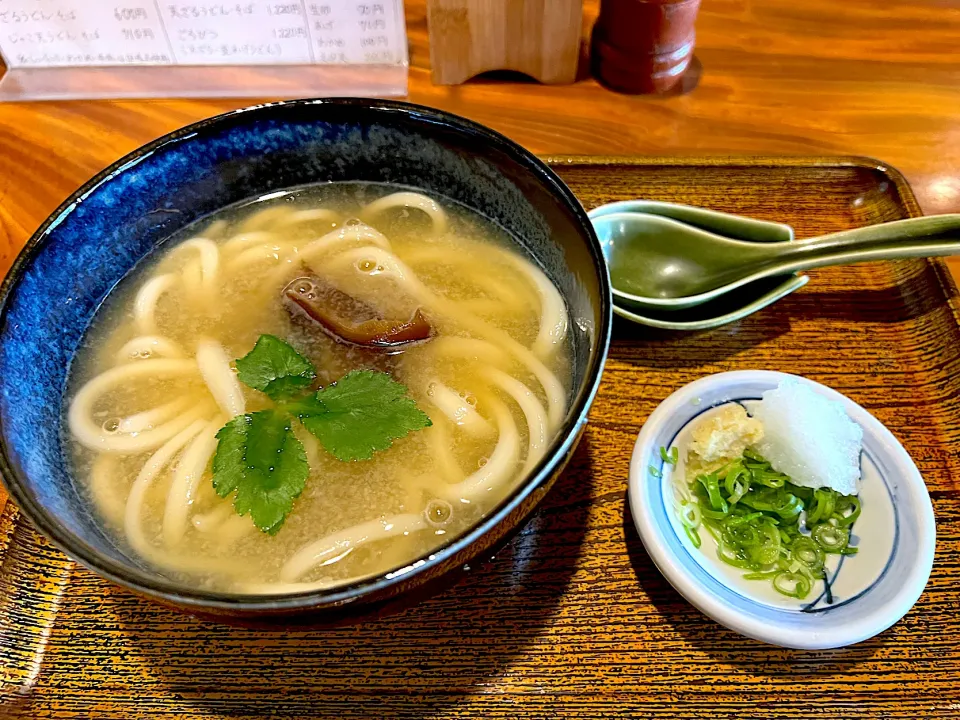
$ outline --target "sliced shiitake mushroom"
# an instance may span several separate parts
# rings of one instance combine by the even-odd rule
[[[371,305],[342,291],[323,278],[312,274],[297,277],[283,289],[282,296],[290,309],[305,315],[329,336],[341,342],[369,349],[384,350],[393,350],[428,340],[432,335],[432,327],[418,308],[408,319],[395,319],[387,318]]]

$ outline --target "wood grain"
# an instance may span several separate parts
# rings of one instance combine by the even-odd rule
[[[461,86],[434,86],[430,82],[425,0],[406,0],[411,55],[410,100],[443,108],[485,123],[539,153],[730,155],[732,154],[854,154],[878,157],[905,172],[925,213],[960,212],[960,7],[953,0],[705,0],[697,24],[696,56],[681,94],[669,97],[622,96],[601,87],[588,76],[582,59],[580,78],[573,86],[541,86],[517,78],[482,78]],[[783,697],[762,694],[765,673],[772,673],[771,688],[808,697],[824,678],[848,688],[825,716],[960,717],[941,681],[957,671],[956,656],[939,654],[942,642],[956,645],[957,509],[938,497],[938,519],[941,521],[938,564],[947,574],[934,580],[923,602],[934,612],[934,619],[908,621],[907,633],[868,651],[789,657],[757,650],[732,635],[720,642],[724,651],[700,651],[687,634],[670,634],[669,623],[695,624],[698,617],[647,566],[645,572],[655,599],[667,597],[668,626],[654,625],[648,634],[644,622],[653,610],[620,565],[613,575],[630,588],[617,607],[639,628],[593,615],[588,602],[580,607],[583,622],[602,629],[606,622],[615,623],[604,647],[590,645],[589,657],[575,656],[595,672],[592,686],[566,664],[571,688],[586,694],[596,686],[598,667],[610,659],[603,676],[615,685],[617,671],[623,674],[619,689],[597,701],[589,712],[616,714],[643,697],[666,707],[704,698],[714,689],[686,673],[684,662],[719,663],[717,699],[734,695],[739,682],[745,683],[736,706],[750,718],[755,702],[766,703],[763,712],[775,717],[772,703]],[[91,174],[152,138],[194,120],[249,103],[235,100],[0,104],[0,272],[5,272],[27,237],[59,203]],[[395,685],[370,683],[388,694],[383,706],[408,715],[443,714],[458,692],[483,694],[507,715],[514,699],[503,687],[526,692],[530,699],[539,686],[523,684],[523,663],[559,658],[567,646],[556,638],[571,631],[537,632],[544,609],[558,602],[569,568],[538,577],[545,587],[525,589],[505,578],[467,591],[464,600],[441,603],[453,623],[464,623],[468,649],[463,654],[436,652],[407,673],[426,696],[402,681],[401,664],[377,670],[369,656],[361,678],[384,671]],[[925,368],[956,370],[950,344],[910,347],[910,357],[874,361],[860,351],[867,327],[853,320],[846,303],[850,296],[869,291],[874,299],[869,327],[880,339],[897,340],[900,320],[886,324],[886,304],[934,309],[938,303],[915,291],[890,285],[890,277],[839,274],[824,304],[804,293],[791,298],[783,307],[800,314],[780,316],[780,327],[758,331],[750,320],[709,335],[718,355],[717,366],[698,360],[676,376],[663,371],[671,388],[701,371],[761,362],[729,345],[742,335],[775,358],[780,336],[803,331],[813,343],[824,325],[810,324],[822,311],[829,330],[843,326],[842,344],[859,362],[853,372],[896,371],[899,379],[890,390],[906,392]],[[869,183],[857,185],[864,195],[834,193],[833,186],[804,185],[804,195],[769,189],[781,201],[749,205],[767,217],[797,223],[807,233],[893,218],[901,211],[896,201],[871,202],[888,191]],[[630,432],[592,428],[579,464],[597,461],[600,475],[590,480],[600,502],[619,503],[626,464],[622,447],[604,449],[603,442],[627,443]],[[947,442],[955,438],[935,429],[935,443],[910,449],[922,454],[921,469],[945,488],[955,467]],[[190,674],[192,704],[239,714],[240,702],[219,691],[213,668]],[[735,203],[748,186],[738,183],[726,186],[727,197],[698,195],[701,190],[625,185],[619,178],[604,179],[618,194],[649,191],[652,197],[711,198],[721,209]],[[503,645],[501,657],[486,636],[499,611],[487,595],[473,612],[468,603],[484,592],[503,592],[532,609],[506,604],[518,616],[511,635],[494,638]],[[120,676],[97,675],[133,699],[138,681],[159,692],[165,687],[136,663],[137,654],[119,660]],[[77,569],[63,571],[82,578],[78,597],[64,599],[66,607],[83,612],[110,609],[116,600],[95,603],[102,586]],[[92,620],[58,630],[59,660],[81,650]],[[554,517],[581,518],[601,511],[563,505],[561,491],[576,497],[581,489],[569,483],[555,494]],[[637,555],[636,536],[619,536],[615,526],[602,550],[617,563],[625,547]],[[918,396],[925,411],[935,411],[955,391],[926,385]],[[84,676],[76,676],[60,717],[77,717]],[[162,618],[162,628],[186,629],[198,643],[208,639],[185,619]],[[337,672],[317,656],[295,662],[290,670]],[[525,643],[544,645],[546,654],[517,660],[511,650]],[[907,400],[886,410],[886,419],[911,414],[915,407]],[[595,20],[598,0],[585,0],[584,34]],[[662,685],[638,685],[639,673],[661,674]],[[621,407],[624,417],[640,418],[652,406]],[[586,575],[604,576],[596,565],[572,573],[586,584]],[[639,387],[665,396],[666,386],[647,380]],[[465,669],[444,680],[442,662]],[[374,708],[361,683],[352,690],[368,703],[358,707]],[[787,358],[802,357],[803,344],[789,346]],[[313,684],[282,692],[305,697]],[[662,664],[638,664],[649,650]],[[114,662],[106,654],[93,661],[96,669]],[[46,677],[46,703],[57,696]],[[144,704],[144,713],[163,704],[157,698]],[[363,636],[368,649],[377,642],[373,631]],[[623,359],[615,353],[610,363],[617,373]],[[392,629],[394,642],[414,639]],[[870,388],[879,395],[884,381],[874,379]],[[64,671],[83,666],[79,655]],[[820,194],[831,211],[821,216]],[[105,639],[129,651],[115,635]]]
[[[511,70],[524,73],[544,83],[554,84],[571,83],[576,81],[583,14],[581,0],[447,0],[427,0],[427,15],[431,41],[430,46],[431,80],[440,85],[458,84],[483,72],[494,70]]]
[[[617,95],[588,78],[586,62],[581,62],[581,79],[572,86],[551,86],[488,78],[453,87],[431,85],[425,0],[405,0],[411,58],[409,99],[465,115],[497,129],[537,153],[617,154],[853,154],[877,157],[905,173],[926,213],[960,212],[960,52],[960,6],[953,0],[844,0],[708,0],[698,17],[696,58],[686,84],[697,86],[686,94],[663,98]],[[0,106],[0,272],[4,269],[27,236],[63,198],[96,171],[145,142],[193,120],[251,103],[243,100],[169,101],[23,103]],[[597,13],[598,0],[585,0],[583,32],[589,33]]]
[[[260,632],[208,624],[137,599],[73,564],[30,530],[9,505],[0,521],[0,717],[21,719],[360,718],[574,718],[615,717],[809,720],[813,718],[957,718],[960,714],[960,459],[960,335],[957,290],[939,261],[914,260],[818,270],[807,287],[744,321],[708,332],[676,336],[617,323],[611,354],[583,442],[535,517],[495,560],[471,567],[457,587],[401,613],[351,627],[313,631]],[[745,639],[705,619],[676,593],[653,566],[633,527],[625,499],[630,451],[643,420],[666,395],[697,376],[736,368],[764,368],[804,374],[844,392],[884,422],[911,452],[929,487],[939,527],[933,576],[918,604],[904,619],[878,637],[850,648],[823,652],[787,651]],[[637,195],[787,221],[803,236],[919,214],[919,208],[899,175],[853,160],[653,159],[608,163],[596,158],[553,158],[554,165],[588,207]]]

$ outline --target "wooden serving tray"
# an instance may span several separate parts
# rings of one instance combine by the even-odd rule
[[[456,588],[399,614],[363,625],[318,631],[262,632],[208,624],[143,601],[100,580],[45,544],[8,504],[0,522],[0,718],[426,718],[646,717],[657,718],[960,718],[960,334],[956,288],[940,261],[913,260],[816,271],[807,287],[742,322],[699,334],[669,334],[617,322],[610,357],[585,437],[564,475],[534,518],[494,561],[471,568]],[[828,652],[787,651],[745,639],[703,617],[676,593],[653,566],[638,538],[624,501],[629,457],[636,436],[653,407],[679,386],[706,374],[738,368],[763,368],[802,374],[843,392],[877,416],[910,450],[930,489],[938,525],[938,550],[931,580],[916,607],[889,631],[857,646]],[[686,203],[790,223],[801,237],[921,214],[910,189],[898,172],[862,158],[638,159],[555,157],[549,160],[588,207],[636,197]]]

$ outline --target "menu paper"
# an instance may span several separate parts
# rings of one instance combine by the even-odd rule
[[[264,0],[172,2],[165,0],[0,0],[0,51],[9,69],[83,67],[263,65],[407,65],[407,48],[402,0]]]

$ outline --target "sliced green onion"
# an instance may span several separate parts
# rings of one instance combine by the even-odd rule
[[[789,571],[801,574],[808,578],[811,585],[813,584],[816,579],[820,579],[825,577],[825,573],[819,569],[813,569],[798,561],[792,560],[788,569]]]
[[[778,529],[773,525],[769,523],[764,523],[760,526],[761,542],[759,547],[755,548],[752,554],[753,560],[759,565],[764,566],[772,564],[780,557],[781,551],[781,540]]]
[[[805,506],[811,502],[812,502],[814,495],[814,490],[810,488],[795,485],[790,482],[789,491],[796,496],[801,499]]]
[[[750,489],[750,482],[749,473],[742,463],[738,462],[732,464],[727,470],[724,479],[724,487],[728,496],[728,500],[730,504],[736,504]]]
[[[660,446],[660,456],[663,462],[669,464],[676,465],[679,458],[679,451],[677,447],[670,448],[669,454],[666,447]]]
[[[766,489],[750,490],[741,499],[741,503],[756,510],[772,512],[780,504],[778,491]]]
[[[757,528],[751,524],[742,524],[724,528],[726,532],[725,536],[728,540],[731,546],[740,549],[746,549],[758,546],[761,542],[760,534]]]
[[[661,471],[655,467],[651,464],[648,468],[650,475],[657,479],[662,479],[663,476]]]
[[[824,561],[824,552],[814,540],[807,536],[799,536],[792,541],[790,548],[792,557],[809,568],[817,570],[823,567]]]
[[[755,471],[750,474],[753,482],[772,488],[779,488],[784,486],[787,480],[786,476],[776,472],[762,471]]]
[[[775,513],[783,518],[790,518],[799,515],[803,507],[802,501],[796,496],[782,488],[764,488],[760,490],[753,490],[744,495],[740,500],[741,503],[756,510]]]
[[[743,557],[737,549],[724,540],[722,538],[717,549],[717,555],[722,561],[730,565],[743,569],[754,569],[751,562]]]
[[[827,489],[816,489],[814,493],[815,506],[812,512],[808,511],[807,520],[807,526],[811,527],[830,518],[833,513],[837,496],[835,491]]]
[[[809,594],[812,584],[807,576],[799,572],[782,571],[773,578],[773,586],[777,591],[786,596],[801,599],[805,597]]]
[[[727,511],[715,511],[701,505],[701,513],[703,518],[713,520],[722,520],[729,516],[729,506]]]
[[[700,526],[702,518],[700,507],[695,503],[685,502],[680,505],[680,519],[682,524],[687,527],[696,528]]]
[[[794,485],[788,476],[773,469],[770,463],[748,449],[742,457],[713,472],[698,475],[690,487],[692,500],[681,502],[677,509],[685,531],[695,547],[701,547],[700,527],[704,527],[717,542],[717,556],[726,564],[745,570],[744,579],[771,581],[778,592],[789,597],[805,598],[819,579],[826,582],[825,559],[827,554],[856,554],[858,548],[849,546],[851,526],[861,514],[861,502],[856,496],[843,496],[828,488],[813,489]],[[680,450],[662,447],[659,454],[664,463],[676,462]],[[804,528],[802,532],[800,520],[805,511]],[[651,465],[651,473],[660,476]]]
[[[730,504],[734,504],[738,503],[745,493],[749,491],[749,485],[738,481],[734,485],[734,491],[729,494],[728,500]]]
[[[742,578],[749,580],[767,580],[775,577],[782,571],[778,570],[772,570],[774,571],[759,572],[755,572],[744,574]]]
[[[727,502],[722,496],[719,486],[719,481],[717,475],[712,474],[700,475],[696,478],[705,489],[708,495],[709,501],[713,510],[725,513],[730,509]]]
[[[840,496],[836,501],[832,518],[837,520],[838,524],[845,527],[854,523],[859,517],[861,513],[861,504],[859,498],[855,496]]]
[[[828,523],[824,523],[816,526],[812,531],[811,536],[824,552],[829,553],[839,553],[847,547],[849,540],[849,531]]]
[[[732,527],[746,523],[750,523],[759,518],[763,517],[763,513],[759,512],[755,512],[744,515],[738,515],[729,517],[725,524],[729,527]]]

